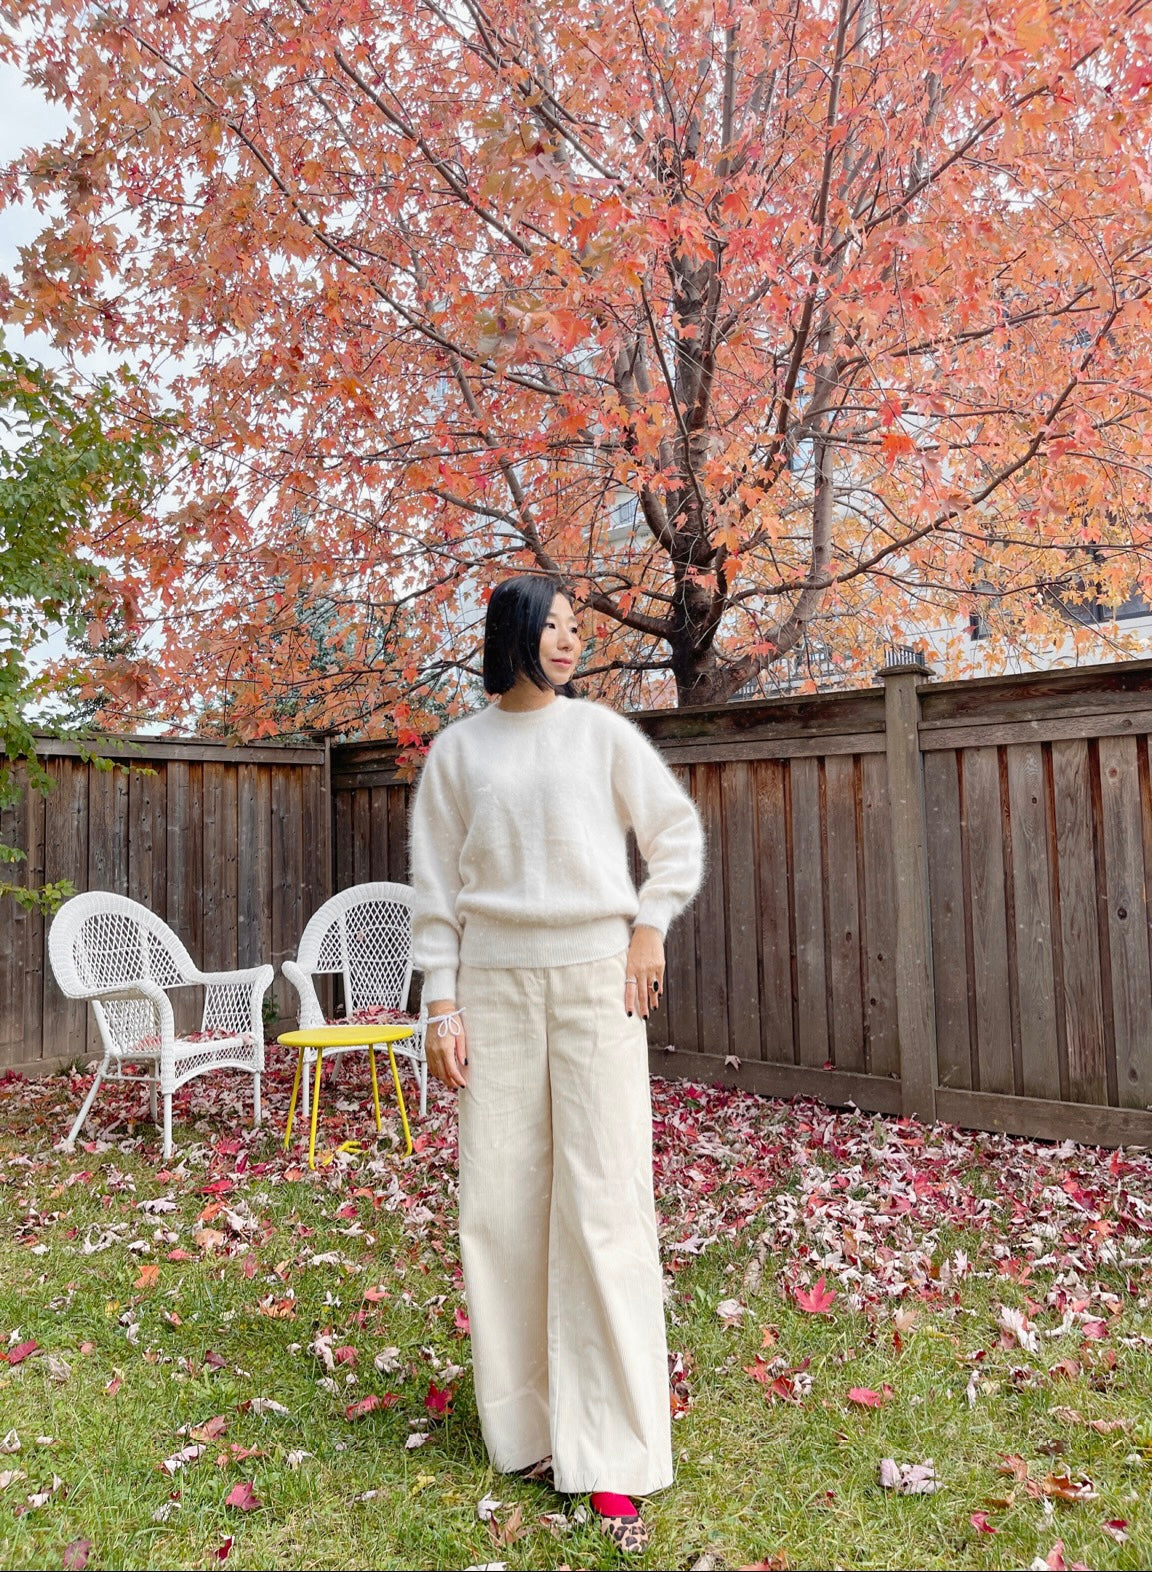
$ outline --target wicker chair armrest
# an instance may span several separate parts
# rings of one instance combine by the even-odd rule
[[[162,1043],[171,1043],[175,1036],[175,1031],[172,1004],[164,989],[150,980],[141,979],[130,984],[85,991],[83,997],[94,1004],[121,1000],[144,999],[155,1008]]]
[[[281,968],[283,975],[296,991],[299,1000],[298,1021],[301,1029],[307,1029],[325,1024],[325,1018],[313,980],[313,975],[294,961],[284,961]]]
[[[233,986],[262,984],[261,992],[265,991],[274,978],[274,968],[266,963],[255,967],[226,971],[206,972],[196,969],[189,977],[189,982],[210,986],[214,985]]]

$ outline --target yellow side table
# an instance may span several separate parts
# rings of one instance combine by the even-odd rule
[[[411,1155],[413,1148],[406,1109],[392,1044],[415,1034],[411,1025],[346,1025],[324,1026],[287,1032],[278,1037],[279,1044],[299,1049],[284,1141],[284,1149],[288,1150],[307,1049],[314,1049],[317,1055],[309,1144],[309,1168],[315,1169],[315,1150],[324,1052],[342,1052],[358,1048],[367,1048],[369,1053],[375,1118],[378,1132],[382,1128],[375,1053],[375,1045],[387,1045],[393,1081],[406,1142],[406,1155]]]

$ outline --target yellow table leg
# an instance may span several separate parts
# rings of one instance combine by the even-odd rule
[[[302,1071],[306,1049],[302,1046],[298,1050],[298,1054],[293,1087],[289,1107],[283,1145],[285,1152],[289,1149],[291,1134],[301,1081]]]
[[[321,1079],[323,1067],[323,1049],[318,1047],[315,1077],[313,1106],[311,1112],[311,1125],[309,1151],[309,1168],[315,1170],[315,1153],[318,1113],[321,1088]]]
[[[413,1146],[403,1093],[392,1046],[389,1042],[388,1047],[389,1060],[406,1142],[406,1156],[410,1156],[413,1151]]]
[[[368,1048],[370,1057],[371,1078],[376,1126],[378,1133],[382,1130],[382,1122],[379,1096],[375,1050],[374,1045],[369,1044]]]

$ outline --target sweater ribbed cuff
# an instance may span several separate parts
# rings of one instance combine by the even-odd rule
[[[666,936],[668,928],[681,909],[680,903],[673,899],[650,896],[641,898],[638,910],[633,922],[633,926],[642,925],[650,926],[658,930],[662,938]]]
[[[445,1000],[456,1002],[457,970],[456,966],[438,966],[423,971],[422,1000],[426,1006],[432,1001]]]

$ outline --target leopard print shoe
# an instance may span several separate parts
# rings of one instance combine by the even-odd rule
[[[623,1554],[638,1555],[647,1550],[649,1543],[649,1534],[640,1513],[625,1515],[597,1515],[597,1521],[601,1530]]]

